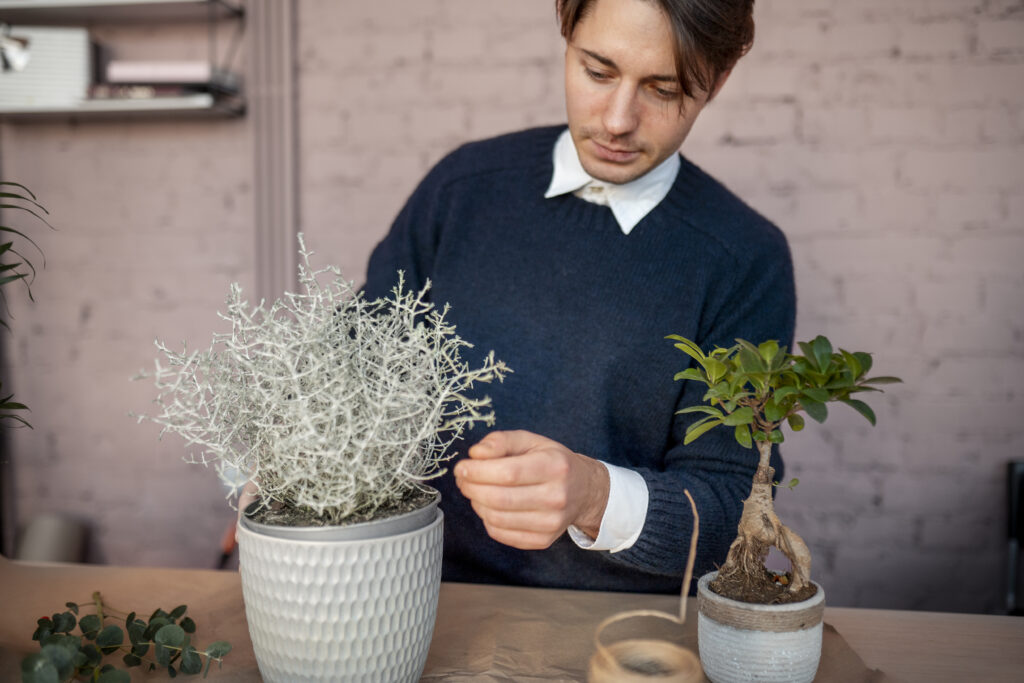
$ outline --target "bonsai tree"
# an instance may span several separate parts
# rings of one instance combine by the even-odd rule
[[[300,293],[289,293],[269,306],[250,307],[237,284],[231,286],[224,318],[230,325],[230,332],[215,334],[208,350],[176,352],[156,341],[166,363],[155,362],[156,414],[139,418],[153,421],[200,449],[189,460],[214,466],[235,495],[247,479],[254,483],[262,508],[284,509],[308,518],[291,524],[322,525],[360,521],[413,507],[424,481],[442,475],[449,448],[467,426],[476,422],[493,423],[489,397],[473,398],[467,393],[475,383],[502,379],[509,369],[489,353],[480,367],[472,369],[459,356],[470,345],[455,335],[455,328],[426,299],[429,283],[419,292],[406,291],[402,277],[389,298],[368,301],[332,267],[314,271],[300,234]]]
[[[773,507],[772,487],[778,485],[769,462],[772,445],[784,442],[783,423],[796,433],[806,426],[802,413],[821,423],[828,417],[827,403],[840,402],[854,409],[874,425],[877,417],[867,403],[852,396],[861,392],[880,391],[876,386],[902,381],[894,377],[867,377],[873,361],[869,353],[836,351],[824,335],[798,344],[804,355],[793,355],[775,341],[766,341],[757,345],[739,338],[732,348],[717,348],[706,354],[696,343],[677,335],[670,335],[676,347],[692,358],[697,364],[676,374],[675,379],[702,382],[709,387],[704,395],[705,405],[690,406],[678,412],[704,414],[687,428],[683,442],[689,444],[716,426],[732,427],[737,442],[747,449],[756,444],[760,456],[749,496],[745,501],[736,537],[711,587],[717,594],[749,602],[784,602],[804,600],[817,590],[810,582],[811,555],[802,538],[779,521]],[[764,561],[773,545],[791,562],[791,575],[780,579],[789,586],[780,586],[775,575],[765,568]]]

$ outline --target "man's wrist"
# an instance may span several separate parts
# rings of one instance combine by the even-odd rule
[[[577,453],[576,455],[585,469],[585,481],[586,501],[572,525],[591,538],[597,538],[605,512],[608,500],[610,483],[608,471],[604,464],[599,461]]]

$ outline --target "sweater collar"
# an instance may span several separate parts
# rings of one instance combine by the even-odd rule
[[[595,179],[588,174],[581,165],[570,132],[566,128],[556,142],[553,153],[554,170],[550,184],[544,196],[549,198],[570,193],[593,203],[609,206],[622,232],[628,235],[639,222],[665,198],[674,183],[681,164],[678,154],[673,154],[659,165],[644,175],[625,184],[615,184]]]

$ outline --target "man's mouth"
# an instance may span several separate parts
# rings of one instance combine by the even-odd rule
[[[626,163],[635,159],[640,153],[638,150],[611,145],[611,146],[602,144],[591,138],[591,141],[594,152],[597,157],[603,160],[615,163]]]

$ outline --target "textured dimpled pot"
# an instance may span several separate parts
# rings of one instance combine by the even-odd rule
[[[806,601],[781,605],[765,605],[746,603],[725,598],[711,591],[708,586],[718,573],[712,572],[700,578],[698,585],[698,645],[701,664],[711,683],[775,682],[782,683],[808,683],[814,680],[821,654],[825,597],[822,587],[816,583],[817,593]]]
[[[436,495],[431,505],[399,518],[342,527],[268,527],[243,517],[238,527],[239,565],[248,626],[261,676],[268,683],[359,681],[417,681],[422,673],[434,629],[441,574],[443,518]]]

